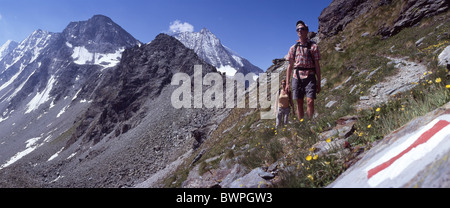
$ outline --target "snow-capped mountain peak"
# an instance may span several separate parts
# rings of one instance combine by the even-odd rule
[[[206,28],[204,28],[199,32],[183,32],[172,35],[181,42],[187,47],[194,50],[200,58],[212,65],[216,67],[218,71],[226,73],[226,75],[232,76],[238,72],[245,74],[252,72],[256,74],[263,72],[263,70],[257,67],[252,64],[247,60],[231,50],[224,46],[222,44],[219,38]]]
[[[140,44],[135,38],[114,22],[108,17],[101,15],[96,15],[86,21],[71,22],[62,33],[65,38],[69,44],[75,47],[81,46],[85,46],[87,50],[92,53],[114,53],[118,48],[123,47],[131,47]]]

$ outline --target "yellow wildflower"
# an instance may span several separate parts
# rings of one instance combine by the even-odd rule
[[[312,181],[314,181],[314,179],[312,175],[310,173],[307,177]]]
[[[323,163],[327,164],[325,165],[329,165],[331,163],[327,161]]]
[[[301,120],[300,118],[300,122],[303,122],[304,121],[303,117]]]
[[[360,134],[359,132],[359,137],[363,136],[363,132],[361,132]]]
[[[430,80],[429,79],[428,84],[432,84],[432,80]]]
[[[371,124],[370,123],[367,127],[367,128],[371,128]]]
[[[312,158],[311,154],[310,156],[309,154],[306,158],[307,161],[310,161]]]
[[[315,155],[314,155],[313,159],[316,160],[317,160],[318,156],[317,154]]]
[[[446,85],[446,88],[449,89],[450,89],[450,85]]]
[[[315,149],[315,147],[312,147],[308,150],[311,152],[313,152]]]
[[[382,109],[378,108],[377,107],[376,112],[378,112]]]
[[[441,81],[441,78],[436,78],[435,82],[438,83],[442,82]]]
[[[330,143],[331,142],[331,138],[329,138],[325,141],[328,143]]]

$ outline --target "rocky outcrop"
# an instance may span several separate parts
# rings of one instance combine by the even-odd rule
[[[319,17],[319,34],[320,38],[327,38],[335,35],[341,31],[343,31],[346,26],[355,19],[362,15],[372,11],[381,6],[393,6],[394,1],[390,0],[383,0],[379,1],[371,0],[334,0],[328,7],[324,9]],[[385,24],[381,26],[377,33],[379,35],[385,37],[389,37],[396,34],[406,27],[410,27],[416,24],[424,18],[433,16],[439,14],[448,10],[449,4],[448,0],[409,0],[405,1],[402,1],[401,10],[392,25]]]
[[[319,36],[321,39],[333,36],[344,29],[348,23],[349,23],[359,16],[366,13],[371,9],[372,9],[373,5],[371,0],[334,0],[328,7],[324,9],[319,17]],[[382,1],[383,2],[390,2],[390,0]]]
[[[389,37],[396,34],[402,30],[403,28],[412,26],[416,24],[424,18],[433,16],[443,12],[447,11],[449,6],[449,0],[409,0],[403,4],[399,17],[397,18],[392,26],[385,26],[379,29],[378,33],[384,37]]]

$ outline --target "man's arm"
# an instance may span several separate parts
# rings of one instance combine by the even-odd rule
[[[315,65],[317,80],[316,89],[317,89],[316,93],[319,94],[321,90],[321,73],[319,60],[315,60]]]
[[[286,77],[286,86],[285,91],[289,93],[290,91],[290,76],[291,76],[294,63],[294,61],[290,59],[289,62],[289,64],[287,68]]]

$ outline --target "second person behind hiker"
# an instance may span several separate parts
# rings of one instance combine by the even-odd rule
[[[286,81],[282,79],[282,89],[281,87],[279,91],[278,90],[277,99],[275,103],[276,126],[278,127],[282,125],[286,125],[288,124],[288,120],[291,107],[292,107],[293,116],[294,114],[295,116],[294,110],[294,106],[292,100],[291,93],[285,90],[286,85]]]

